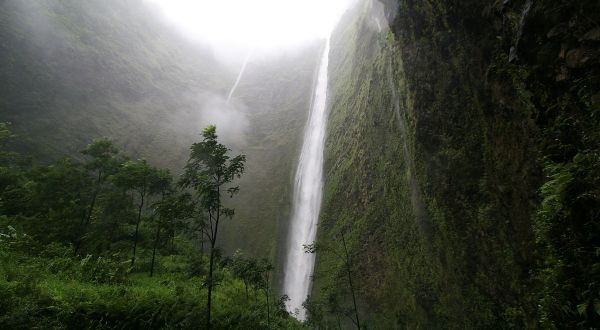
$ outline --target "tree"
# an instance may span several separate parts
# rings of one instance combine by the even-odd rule
[[[333,248],[326,250],[329,252],[331,252],[343,261],[347,279],[350,291],[353,304],[353,309],[354,317],[352,317],[347,313],[342,313],[346,316],[356,325],[357,329],[361,330],[360,320],[358,311],[357,302],[354,284],[352,280],[352,261],[351,256],[348,251],[346,242],[343,230],[340,234],[342,246],[342,253],[340,253]],[[305,253],[315,253],[318,251],[324,251],[323,246],[314,243],[305,245],[304,246]],[[336,312],[337,312],[337,306],[332,306]],[[336,236],[333,240],[338,240]],[[330,300],[334,298],[331,296]],[[336,304],[334,301],[334,305]]]
[[[13,166],[15,162],[15,157],[18,156],[16,153],[6,150],[9,143],[15,136],[10,129],[10,124],[5,122],[0,122],[0,165],[3,168],[7,166]]]
[[[86,212],[84,210],[80,223],[80,234],[75,245],[75,250],[74,252],[77,256],[83,242],[87,227],[90,222],[96,203],[99,194],[103,185],[111,174],[116,172],[122,160],[119,156],[119,152],[110,139],[106,138],[94,139],[81,153],[89,158],[84,166],[94,178],[92,193]]]
[[[45,220],[46,224],[43,228],[32,228],[28,231],[33,234],[38,230],[45,234],[40,236],[50,240],[58,240],[69,241],[77,245],[80,218],[86,207],[83,197],[88,194],[91,180],[80,164],[74,162],[69,158],[64,158],[51,165],[34,168],[29,174],[34,183],[29,184],[33,187],[31,192],[29,207],[31,211],[36,213],[37,217]]]
[[[132,200],[128,194],[128,190],[123,187],[119,187],[113,184],[112,189],[108,189],[103,193],[102,197],[99,201],[98,209],[99,209],[98,215],[99,223],[98,229],[102,234],[101,242],[105,247],[110,249],[110,245],[114,242],[118,240],[128,239],[126,231],[122,230],[122,225],[126,223],[130,219],[136,218],[136,211]]]
[[[154,204],[154,213],[157,220],[156,223],[156,232],[154,241],[150,273],[151,278],[153,276],[154,270],[156,251],[159,243],[161,230],[163,228],[171,228],[175,226],[174,222],[180,219],[184,219],[188,218],[193,214],[194,206],[191,200],[191,195],[186,193],[178,195],[171,188],[169,183],[168,189],[162,191],[162,195],[160,200]]]
[[[231,269],[235,276],[241,279],[245,286],[246,299],[248,302],[248,285],[252,285],[255,293],[255,303],[257,299],[256,293],[258,289],[264,292],[266,300],[267,321],[270,328],[271,316],[271,303],[270,299],[271,293],[271,274],[274,268],[270,261],[267,258],[257,259],[250,257],[245,257],[242,252],[238,249],[231,260]]]
[[[270,328],[271,320],[270,306],[271,282],[271,273],[274,268],[270,261],[264,257],[263,259],[259,260],[257,264],[257,271],[259,275],[259,280],[258,284],[265,294],[267,311],[267,319],[268,325]]]
[[[171,186],[172,182],[172,177],[169,171],[164,169],[157,171],[155,180],[150,187],[151,192],[162,195],[161,196],[160,200],[157,204],[164,202],[167,196],[173,193]],[[153,275],[155,262],[156,252],[157,247],[160,236],[160,232],[162,224],[162,219],[161,215],[157,212],[156,203],[154,215],[156,219],[156,233],[154,241],[150,273],[151,278]]]
[[[118,173],[114,177],[114,181],[116,185],[132,191],[137,194],[138,199],[137,210],[137,216],[134,236],[133,241],[133,247],[131,263],[132,268],[135,265],[136,253],[139,234],[139,226],[141,222],[143,210],[147,200],[148,196],[157,192],[156,187],[158,181],[167,179],[159,177],[161,175],[157,169],[149,165],[145,160],[139,161],[133,161],[129,160],[122,165]]]
[[[27,170],[25,165],[32,165],[24,161],[25,159],[17,153],[9,151],[8,147],[11,141],[15,136],[11,132],[9,123],[0,122],[0,213],[4,215],[15,215],[21,213],[31,213],[29,202],[29,196],[31,192]]]
[[[207,328],[211,329],[211,309],[212,291],[214,284],[213,278],[216,240],[217,242],[219,223],[222,218],[233,218],[234,210],[223,206],[221,198],[222,193],[227,192],[231,198],[239,191],[239,187],[225,187],[244,172],[245,155],[238,155],[232,158],[228,155],[229,149],[217,141],[216,126],[210,125],[203,130],[203,141],[192,145],[189,159],[179,183],[182,188],[189,188],[193,190],[199,205],[206,213],[204,218],[206,225],[202,226],[202,231],[210,243],[209,272],[207,282],[208,293],[207,300]]]
[[[231,268],[234,275],[240,279],[241,279],[244,284],[245,290],[246,302],[249,298],[248,291],[248,286],[250,285],[252,277],[251,275],[254,267],[253,262],[256,262],[252,259],[246,258],[240,250],[237,250],[234,254],[232,259]]]

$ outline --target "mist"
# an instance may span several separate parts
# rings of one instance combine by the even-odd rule
[[[241,0],[219,1],[167,0],[145,0],[162,10],[165,18],[189,38],[208,45],[221,55],[228,53],[245,53],[249,50],[265,53],[276,53],[286,49],[296,49],[305,45],[313,40],[327,38],[342,14],[355,1],[351,0],[330,0],[326,1],[312,0],[259,0],[249,1]]]
[[[229,102],[226,98],[218,94],[208,93],[197,97],[192,101],[197,104],[195,113],[191,113],[192,121],[188,123],[181,123],[181,125],[191,125],[190,128],[197,127],[205,127],[208,125],[216,125],[218,129],[218,133],[223,143],[228,145],[232,145],[238,148],[243,148],[247,143],[247,135],[250,123],[247,115],[248,107],[242,102]]]

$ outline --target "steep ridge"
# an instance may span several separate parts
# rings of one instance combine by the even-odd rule
[[[598,49],[597,3],[584,1],[542,2],[520,1],[386,1],[361,4],[346,15],[332,37],[330,117],[326,147],[325,192],[319,230],[317,263],[311,309],[311,322],[352,325],[353,309],[348,272],[353,280],[360,316],[370,328],[545,328],[571,328],[598,323],[598,255],[594,252],[600,238],[596,219],[600,207],[598,191],[598,116]],[[349,258],[343,257],[343,244],[349,249]],[[380,29],[383,21],[389,22],[390,30]]]
[[[64,152],[76,153],[93,138],[100,136],[111,136],[134,156],[148,158],[153,161],[174,160],[182,162],[188,145],[197,135],[198,116],[194,113],[209,85],[225,88],[228,78],[209,50],[199,45],[195,47],[158,19],[159,14],[140,1],[92,1],[87,3],[44,1],[35,2],[5,1],[0,6],[2,43],[0,60],[1,66],[0,76],[7,86],[1,90],[0,107],[3,119],[12,122],[14,130],[27,141],[21,148],[40,158],[49,159]]]

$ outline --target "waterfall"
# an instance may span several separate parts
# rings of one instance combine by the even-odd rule
[[[234,84],[229,93],[226,102],[228,105],[245,71],[247,65],[254,51],[250,51],[244,60],[244,61]]]
[[[314,93],[314,98],[307,125],[304,134],[304,141],[295,177],[293,197],[292,215],[290,223],[288,239],[288,252],[285,266],[284,285],[284,291],[290,298],[287,306],[289,311],[293,313],[297,312],[297,317],[300,321],[305,319],[305,311],[302,304],[309,294],[316,255],[304,253],[303,245],[312,243],[315,241],[322,196],[323,184],[323,153],[324,149],[327,108],[328,66],[330,43],[329,39],[327,39],[320,65],[317,82]]]

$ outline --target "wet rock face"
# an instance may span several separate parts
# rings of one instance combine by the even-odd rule
[[[334,94],[329,149],[336,167],[329,171],[327,187],[344,196],[332,195],[325,199],[324,233],[345,220],[363,231],[352,235],[356,256],[373,266],[356,275],[366,284],[362,296],[369,302],[366,314],[385,319],[388,327],[427,328],[527,328],[542,325],[540,306],[544,305],[545,320],[542,327],[571,327],[579,316],[565,317],[552,314],[562,306],[545,306],[544,302],[566,299],[584,292],[585,281],[572,281],[565,278],[539,284],[531,275],[545,272],[539,267],[555,257],[542,244],[562,252],[569,251],[571,245],[550,237],[539,225],[541,201],[548,196],[540,190],[549,179],[548,164],[566,166],[584,150],[597,150],[598,146],[591,141],[598,136],[597,118],[592,115],[600,102],[598,52],[600,31],[591,15],[600,11],[598,2],[573,0],[540,2],[523,0],[501,1],[379,0],[384,5],[391,33],[383,37],[370,35],[359,28],[350,41],[366,45],[375,40],[383,46],[375,59],[358,50],[336,50],[335,62],[349,62],[348,66],[334,64],[333,86],[342,85]],[[431,237],[426,238],[416,230],[416,215],[385,202],[392,197],[398,205],[410,205],[410,185],[402,181],[408,163],[421,189],[425,211],[432,222]],[[558,221],[548,224],[548,230],[576,232],[582,228],[556,225]],[[399,116],[407,123],[405,135],[392,124]],[[394,97],[401,99],[399,115],[391,112]],[[587,262],[578,272],[589,274],[593,261]],[[352,209],[343,221],[334,211]],[[344,132],[361,137],[360,141],[347,139]],[[349,181],[344,190],[335,190],[336,184]],[[380,80],[392,80],[393,92]],[[389,64],[394,78],[388,79],[386,74]],[[387,171],[384,179],[375,169]],[[551,271],[562,271],[561,265]],[[545,293],[547,300],[538,300]]]

